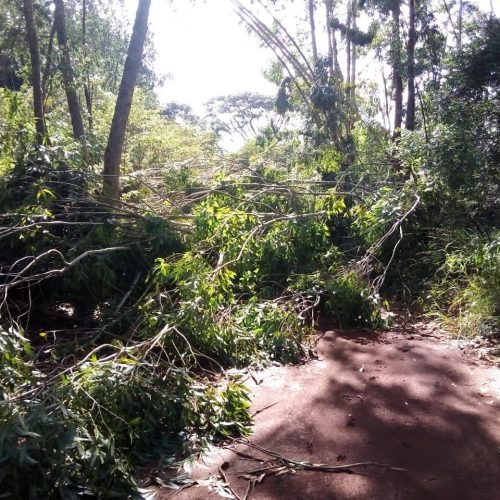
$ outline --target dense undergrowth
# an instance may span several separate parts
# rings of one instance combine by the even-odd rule
[[[382,326],[380,292],[403,301],[411,283],[424,277],[417,287],[413,283],[408,303],[417,300],[449,322],[457,321],[461,331],[495,335],[497,326],[498,236],[485,238],[468,228],[426,232],[416,199],[426,196],[429,188],[415,186],[412,181],[397,181],[374,192],[339,194],[343,185],[326,182],[310,166],[310,158],[284,168],[279,162],[260,168],[250,154],[232,162],[209,160],[214,174],[207,183],[207,171],[182,165],[167,179],[161,171],[125,180],[126,192],[141,186],[142,194],[138,204],[127,202],[122,210],[110,209],[94,193],[97,177],[78,167],[83,157],[62,155],[63,149],[53,146],[27,154],[2,180],[3,327],[0,334],[2,410],[0,484],[13,498],[78,495],[121,496],[138,492],[134,471],[139,465],[160,455],[167,466],[203,449],[207,442],[250,431],[249,400],[240,376],[226,369],[305,360],[313,352],[312,329],[321,315],[343,328]],[[410,244],[428,239],[425,247],[409,250],[401,237],[403,226]],[[401,255],[392,257],[399,244]]]
[[[212,153],[193,162],[173,162],[169,168],[132,172],[123,179],[125,203],[118,210],[103,203],[99,195],[99,177],[88,163],[88,146],[52,146],[18,152],[15,163],[5,171],[1,182],[2,328],[0,336],[1,374],[0,484],[12,497],[41,498],[86,494],[107,497],[138,493],[134,470],[155,456],[162,456],[165,464],[176,463],[213,440],[249,432],[251,422],[247,392],[239,377],[227,369],[304,360],[312,353],[312,331],[319,317],[328,318],[341,328],[382,326],[381,307],[392,299],[416,305],[462,333],[495,336],[498,329],[498,234],[488,221],[492,205],[461,194],[459,202],[473,209],[470,223],[457,223],[456,198],[450,195],[438,169],[430,169],[437,146],[424,143],[418,134],[407,134],[401,139],[401,174],[374,189],[384,172],[373,171],[367,181],[362,163],[354,163],[348,180],[332,180],[341,168],[337,157],[286,141],[249,144],[241,156],[227,159]],[[361,162],[366,138],[362,133],[357,139]],[[403,174],[411,164],[416,180]],[[293,148],[295,155],[284,160],[283,152]],[[436,216],[442,220],[440,230],[433,229]]]
[[[349,88],[328,79],[320,63],[309,109],[285,84],[279,88],[288,110],[303,115],[302,126],[280,131],[269,125],[235,155],[219,154],[216,135],[163,117],[150,94],[142,89],[135,94],[122,162],[121,203],[110,205],[101,194],[104,141],[111,119],[112,91],[101,92],[93,118],[93,129],[82,141],[73,141],[60,106],[46,113],[51,137],[37,148],[33,127],[27,125],[30,105],[29,87],[0,94],[0,498],[138,497],[137,468],[159,458],[160,466],[173,466],[217,440],[251,432],[250,402],[244,384],[245,368],[304,361],[314,353],[314,329],[321,318],[340,328],[383,328],[382,311],[395,302],[433,316],[461,335],[482,335],[498,340],[500,235],[498,227],[498,72],[494,67],[479,78],[471,62],[490,60],[498,41],[498,22],[492,18],[461,51],[449,57],[439,86],[430,84],[422,91],[420,125],[394,140],[375,118],[369,102],[348,102]],[[308,114],[316,111],[316,123]]]
[[[167,461],[178,461],[211,441],[250,432],[249,400],[238,375],[226,375],[226,368],[305,360],[312,352],[311,332],[320,310],[334,318],[341,327],[379,325],[378,302],[371,294],[367,281],[360,278],[331,238],[328,221],[346,216],[344,199],[330,190],[314,196],[307,192],[295,195],[283,181],[288,172],[275,168],[264,173],[250,172],[245,162],[231,172],[217,166],[214,180],[200,188],[196,171],[169,180],[142,184],[150,209],[127,202],[122,211],[111,210],[92,194],[97,183],[92,173],[77,167],[82,157],[61,156],[63,149],[53,145],[26,155],[2,180],[3,329],[1,333],[2,372],[1,485],[14,497],[68,496],[85,493],[104,497],[125,495],[135,489],[134,468],[159,453]],[[126,190],[139,184],[133,177]],[[20,480],[29,474],[30,483]]]

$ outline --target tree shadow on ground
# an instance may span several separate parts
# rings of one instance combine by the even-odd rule
[[[280,403],[256,416],[256,431],[252,439],[257,443],[293,459],[337,465],[362,461],[371,461],[407,468],[407,473],[373,468],[357,469],[357,474],[306,472],[266,478],[255,489],[251,498],[264,499],[438,499],[489,500],[500,499],[500,431],[498,406],[478,395],[478,375],[484,376],[480,366],[462,358],[459,352],[425,340],[382,333],[344,332],[337,335],[329,333],[320,341],[319,360],[298,370],[293,367],[282,368],[281,379],[257,389],[255,405],[263,407],[277,399]],[[228,465],[228,477],[237,492],[244,494],[246,486],[238,477],[239,472],[256,466],[233,456]],[[322,363],[321,371],[313,367]]]

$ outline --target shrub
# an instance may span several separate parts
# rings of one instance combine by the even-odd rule
[[[497,232],[488,239],[471,231],[455,231],[447,234],[448,244],[441,252],[442,263],[438,269],[435,277],[430,284],[430,290],[427,298],[431,312],[437,313],[444,322],[459,334],[468,335],[497,335],[500,330],[500,293],[498,287],[500,280],[500,234]],[[439,237],[434,243],[439,248],[443,248]]]
[[[180,460],[179,451],[182,444],[199,447],[204,443],[233,434],[248,434],[250,422],[249,402],[246,390],[238,381],[194,378],[188,371],[157,361],[155,371],[151,370],[151,362],[121,355],[112,361],[89,361],[73,373],[59,377],[35,398],[16,399],[0,403],[0,493],[7,498],[24,498],[71,497],[77,494],[94,495],[100,498],[125,497],[137,490],[133,468],[142,460],[150,459],[158,454]]]

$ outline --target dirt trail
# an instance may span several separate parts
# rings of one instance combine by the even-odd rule
[[[406,468],[407,473],[381,469],[360,469],[357,474],[308,472],[269,477],[256,486],[249,498],[262,499],[406,499],[500,500],[500,370],[467,356],[444,339],[405,330],[379,333],[363,332],[327,332],[318,343],[318,359],[302,366],[274,367],[254,375],[261,384],[251,382],[253,411],[275,404],[256,415],[252,440],[289,458],[336,465],[362,461],[373,461]],[[192,477],[201,478],[218,473],[218,466],[225,462],[225,474],[234,491],[243,499],[248,483],[237,476],[240,471],[256,468],[256,464],[242,459],[229,450],[215,450],[201,463],[196,464],[191,471]],[[193,486],[174,495],[175,500],[217,498],[217,494],[205,487]],[[161,489],[157,498],[170,498],[172,490]]]

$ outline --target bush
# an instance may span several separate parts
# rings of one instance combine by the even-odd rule
[[[498,286],[500,279],[500,235],[497,231],[489,240],[471,231],[455,231],[447,234],[449,241],[446,249],[442,251],[442,263],[438,269],[434,280],[431,281],[430,290],[427,298],[431,312],[437,313],[444,323],[461,335],[471,336],[475,335],[498,336],[500,329],[500,292]],[[442,242],[438,240],[433,243],[442,249]]]
[[[150,328],[156,328],[175,323],[181,336],[174,334],[166,348],[173,350],[180,344],[187,349],[192,349],[225,366],[232,365],[243,366],[254,361],[274,360],[284,362],[297,361],[305,352],[301,344],[307,340],[308,329],[287,302],[259,300],[256,296],[244,299],[238,292],[236,273],[228,268],[212,269],[203,256],[187,253],[173,263],[159,258],[154,277],[158,288],[142,307]]]
[[[250,405],[246,390],[237,380],[233,381],[195,379],[186,369],[175,368],[166,363],[156,362],[156,372],[151,372],[151,361],[121,355],[112,361],[88,361],[72,374],[60,376],[35,398],[22,398],[0,403],[0,491],[7,498],[45,498],[49,496],[68,498],[78,494],[94,495],[99,498],[124,497],[138,490],[134,478],[134,467],[141,461],[160,455],[179,461],[179,447],[184,443],[192,449],[208,442],[234,434],[247,434],[251,420],[249,412]]]
[[[314,273],[306,275],[300,275],[294,278],[290,285],[291,289],[297,291],[311,303],[317,302],[317,308],[320,313],[331,320],[340,328],[363,327],[382,327],[383,323],[380,313],[380,297],[369,290],[369,284],[365,282],[353,271],[340,268],[329,273]]]

